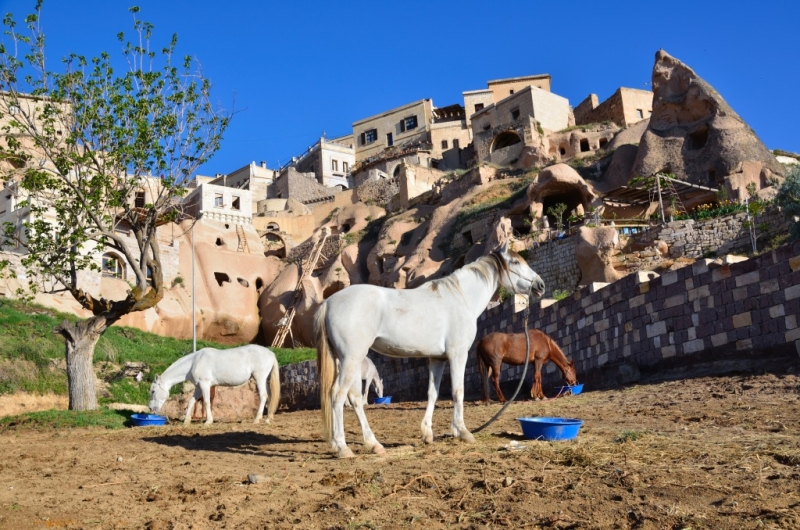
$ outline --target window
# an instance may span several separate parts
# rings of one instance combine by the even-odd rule
[[[144,208],[145,206],[145,192],[141,191],[137,191],[135,194],[134,207],[137,208]]]
[[[636,109],[637,115],[638,118],[641,119],[643,118],[643,110],[641,109]]]
[[[474,112],[476,113],[484,108],[484,104],[482,103],[476,103],[474,107]]]
[[[453,148],[458,149],[460,148],[459,140],[458,139],[454,139],[453,142]]]
[[[448,139],[447,141],[446,139],[441,141],[441,145],[442,149],[448,149]]]
[[[405,128],[401,128],[401,130],[411,130],[416,128],[418,124],[417,121],[417,117],[418,116],[414,115],[413,116],[405,117],[403,121]]]
[[[387,146],[393,146],[393,134],[391,133],[387,133],[386,138]]]
[[[223,195],[221,194],[215,194],[214,201],[214,207],[222,208],[224,205]]]
[[[373,143],[377,140],[377,129],[370,129],[361,134],[361,139],[362,145]]]
[[[652,115],[652,111],[650,110],[648,110],[648,117],[651,117]]]
[[[344,161],[343,162],[343,170],[345,173],[349,172],[349,166],[348,162]]]
[[[509,92],[510,96],[512,94],[514,94],[514,90],[512,89],[510,89]]]
[[[13,105],[13,104],[8,107],[9,114],[14,115],[19,113],[20,111],[20,109],[17,105]]]
[[[512,120],[514,120],[518,119],[520,115],[520,111],[519,108],[516,108],[511,111]]]
[[[332,159],[331,162],[331,170],[334,171],[338,171],[338,161],[334,159]]]
[[[114,255],[106,253],[102,257],[102,275],[123,279],[124,279],[124,271],[122,263],[120,259]]]
[[[236,196],[233,196],[232,199],[231,208],[234,210],[240,210],[240,198]]]

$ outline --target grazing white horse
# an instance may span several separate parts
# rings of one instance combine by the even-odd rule
[[[252,376],[255,381],[259,392],[260,402],[255,420],[256,424],[262,419],[265,404],[269,401],[267,424],[273,418],[279,402],[280,391],[279,367],[274,352],[264,347],[252,344],[224,350],[212,348],[204,348],[179,359],[153,381],[150,391],[150,408],[153,413],[159,412],[169,395],[169,389],[176,384],[189,380],[197,386],[189,403],[184,421],[186,425],[191,424],[192,410],[197,400],[202,397],[206,414],[206,424],[213,423],[211,408],[210,390],[212,386],[236,386],[246,383]]]
[[[520,295],[534,290],[540,296],[544,291],[544,283],[519,254],[509,251],[506,243],[502,248],[463,267],[447,277],[428,282],[415,289],[397,290],[363,284],[351,286],[336,293],[322,304],[315,316],[321,406],[324,436],[339,457],[352,457],[353,453],[346,445],[343,417],[343,408],[346,397],[352,403],[362,429],[365,447],[379,455],[386,451],[371,431],[365,415],[360,388],[359,368],[369,349],[391,357],[429,358],[429,374],[428,403],[421,425],[423,439],[427,444],[433,442],[432,417],[445,362],[450,361],[454,407],[451,428],[453,435],[467,442],[475,441],[463,421],[464,374],[469,349],[476,335],[478,318],[500,285]]]
[[[383,382],[379,375],[375,366],[371,359],[369,357],[365,357],[361,365],[361,375],[360,379],[364,382],[363,393],[363,400],[364,404],[368,403],[368,395],[370,386],[373,386],[378,397],[383,397]],[[351,406],[349,400],[345,402],[345,406]]]

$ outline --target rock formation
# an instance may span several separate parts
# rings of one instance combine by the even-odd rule
[[[586,227],[581,227],[576,235],[577,239],[576,248],[576,259],[581,272],[580,285],[588,285],[594,282],[610,283],[619,279],[623,276],[614,269],[611,261],[615,250],[619,250],[620,244],[619,235],[615,227],[590,228]]]
[[[653,111],[648,127],[641,140],[631,176],[650,176],[658,172],[674,173],[678,179],[713,188],[725,185],[731,198],[747,198],[745,187],[753,181],[759,189],[769,185],[769,178],[783,176],[783,168],[746,123],[735,113],[718,92],[686,65],[661,50],[656,55],[652,76],[652,84],[654,92]]]
[[[570,166],[566,164],[556,164],[541,171],[534,182],[529,185],[527,193],[530,204],[530,211],[531,219],[537,220],[547,213],[548,208],[560,202],[567,205],[566,215],[576,208],[582,214],[588,211],[596,197],[584,179]]]

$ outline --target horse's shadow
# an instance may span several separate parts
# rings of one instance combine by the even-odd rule
[[[181,447],[189,451],[205,451],[280,457],[294,457],[298,453],[312,453],[312,451],[298,451],[297,444],[310,443],[315,443],[319,441],[296,438],[282,438],[274,435],[250,431],[242,432],[227,432],[204,435],[199,433],[166,435],[142,438],[143,441],[173,447]],[[274,446],[286,446],[285,448]]]

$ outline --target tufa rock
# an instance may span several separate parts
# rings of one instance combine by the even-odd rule
[[[784,169],[747,124],[735,113],[718,92],[686,65],[661,50],[656,55],[652,76],[652,84],[654,92],[653,112],[647,129],[641,138],[636,159],[630,176],[650,176],[658,172],[673,173],[678,179],[713,188],[725,186],[731,198],[747,198],[746,185],[756,183],[758,189],[767,187],[771,178],[784,176]]]

